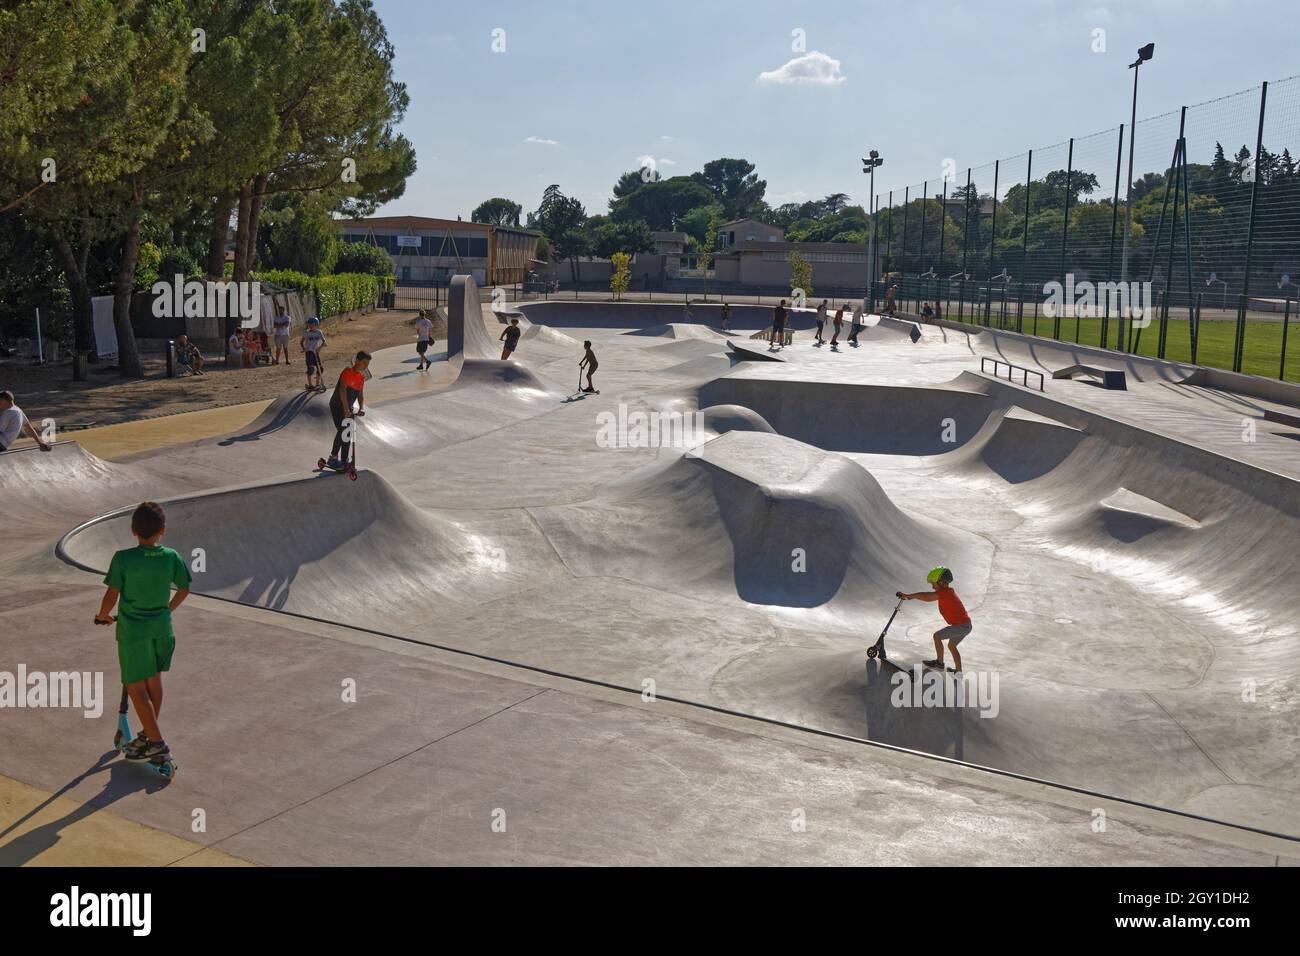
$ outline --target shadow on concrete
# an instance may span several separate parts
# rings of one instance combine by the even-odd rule
[[[71,780],[0,833],[0,867],[17,867],[31,862],[58,844],[65,829],[107,808],[124,797],[142,791],[152,793],[163,789],[169,783],[143,767],[131,767],[123,760],[116,760],[117,750],[110,750],[99,757],[95,764]],[[5,842],[9,835],[84,781],[105,771],[109,774],[101,791],[62,817],[44,824]]]
[[[230,437],[218,442],[219,446],[227,447],[239,442],[256,441],[267,435],[272,434],[286,427],[295,420],[316,393],[312,391],[302,390],[293,395],[283,402],[269,422],[247,433]]]

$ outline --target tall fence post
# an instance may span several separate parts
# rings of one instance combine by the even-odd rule
[[[909,227],[910,213],[910,186],[905,187],[904,206],[904,220],[900,254],[899,271],[900,277],[905,277],[906,269],[907,243]]]
[[[943,185],[943,192],[940,207],[940,230],[938,263],[936,285],[940,281],[946,279],[944,253],[944,241],[946,234],[947,181],[945,177]],[[936,300],[937,302],[938,291],[936,286]]]
[[[1025,193],[1025,210],[1022,243],[1022,284],[1027,276],[1028,270],[1028,231],[1031,202],[1032,172],[1032,163],[1033,149],[1028,152]],[[1022,324],[1018,322],[1016,330],[1018,334],[1023,331]],[[1035,320],[1035,335],[1037,324]]]
[[[892,240],[893,230],[892,226],[893,206],[893,191],[890,189],[888,203],[889,222],[887,227],[886,240],[885,272],[892,271],[893,267],[892,254]],[[881,277],[883,281],[883,274]]]
[[[1062,288],[1066,288],[1066,262],[1071,193],[1072,167],[1074,139],[1072,136],[1069,141],[1067,164],[1067,173],[1065,185],[1064,210],[1060,260],[1060,280],[1062,284]],[[1053,339],[1059,340],[1060,336],[1061,316],[1062,309],[1058,308],[1054,317]]]
[[[1125,127],[1122,123],[1119,128],[1117,150],[1114,192],[1112,202],[1112,216],[1107,264],[1107,282],[1109,287],[1113,287],[1114,277],[1114,253],[1118,208],[1118,199],[1123,153]],[[1108,293],[1103,309],[1099,340],[1099,345],[1103,348],[1109,348],[1108,336],[1110,315],[1109,310],[1111,296]]]
[[[1174,195],[1167,265],[1165,302],[1162,310],[1157,353],[1157,357],[1163,360],[1166,356],[1169,311],[1171,305],[1170,300],[1173,291],[1175,258],[1175,240],[1178,223],[1179,201],[1181,193],[1182,181],[1180,174],[1181,168],[1186,162],[1183,136],[1185,125],[1186,107],[1183,107],[1179,136],[1175,151],[1176,165],[1174,176]]]
[[[993,274],[996,236],[996,223],[998,207],[998,196],[1000,165],[1000,159],[995,164],[995,174],[993,194],[993,203],[990,227],[990,248],[988,269],[990,276]]]
[[[1281,344],[1281,352],[1279,368],[1279,380],[1285,380],[1287,342],[1292,300],[1288,297],[1285,301],[1284,312],[1283,330]]]
[[[1250,279],[1258,197],[1262,179],[1259,161],[1262,150],[1262,140],[1266,111],[1268,83],[1264,81],[1262,85],[1257,132],[1256,147],[1253,155],[1254,171],[1248,220],[1247,240],[1242,283],[1242,296],[1239,303],[1236,338],[1234,349],[1233,371],[1241,373],[1244,354],[1244,343],[1247,312],[1249,307]]]
[[[967,165],[966,172],[966,215],[962,217],[962,279],[966,279],[966,264],[970,259],[971,217],[971,168]]]
[[[925,245],[927,213],[926,206],[928,198],[928,180],[923,183],[923,191],[922,200],[920,205],[921,227],[919,250],[918,275],[926,271],[925,260]],[[917,294],[918,299],[922,293],[921,286],[918,282]]]

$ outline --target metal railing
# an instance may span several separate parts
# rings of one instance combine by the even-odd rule
[[[1006,366],[1008,370],[1007,379],[1014,384],[1013,379],[1013,372],[1018,371],[1022,373],[1022,384],[1028,389],[1028,376],[1033,375],[1038,377],[1040,391],[1045,391],[1044,384],[1044,377],[1041,372],[1000,359],[984,356],[981,360],[981,373],[985,372],[986,363],[990,363],[994,366],[993,377],[999,377],[997,369],[1001,366]]]

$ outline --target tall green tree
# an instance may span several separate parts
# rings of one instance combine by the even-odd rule
[[[472,222],[492,224],[498,226],[519,226],[523,210],[520,204],[504,198],[494,197],[483,202],[473,210],[470,217]]]
[[[692,174],[691,179],[708,189],[714,200],[721,204],[728,221],[752,216],[760,212],[767,184],[756,175],[754,164],[742,159],[721,158],[706,163],[702,171]]]
[[[585,208],[576,198],[565,197],[557,183],[546,187],[538,211],[529,215],[528,220],[529,227],[539,229],[549,241],[551,252],[558,259],[569,261],[573,280],[577,281],[579,277],[577,261],[579,256],[589,254],[590,238],[583,229],[587,219]]]

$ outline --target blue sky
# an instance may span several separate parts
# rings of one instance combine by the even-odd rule
[[[412,103],[401,130],[416,144],[419,168],[402,197],[379,213],[463,217],[489,196],[506,196],[532,211],[550,182],[585,202],[589,214],[603,213],[615,179],[651,155],[664,175],[691,173],[718,156],[742,157],[755,163],[773,205],[844,192],[865,205],[867,189],[858,158],[874,145],[887,159],[877,174],[877,191],[939,177],[946,157],[961,169],[1127,122],[1135,48],[1156,41],[1156,60],[1143,67],[1138,117],[1158,114],[1300,72],[1293,4],[1264,0],[1116,0],[1107,4],[1061,0],[990,0],[986,2],[745,0],[741,2],[581,0],[445,3],[428,0],[375,0],[397,51],[396,76],[407,84]],[[778,82],[793,71],[824,81]],[[1094,52],[1098,30],[1104,30],[1105,52]],[[804,50],[795,50],[794,30],[803,30]]]

